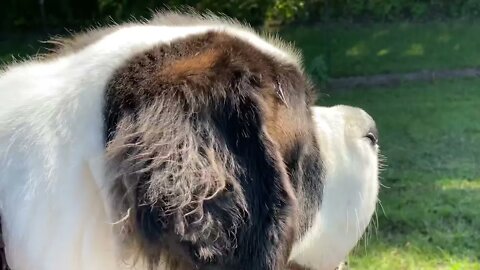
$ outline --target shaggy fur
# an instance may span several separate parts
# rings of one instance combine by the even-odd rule
[[[278,269],[284,268],[291,243],[287,243],[288,233],[292,234],[296,202],[290,180],[304,179],[303,175],[289,180],[283,165],[282,152],[292,151],[287,147],[294,142],[303,145],[309,140],[303,136],[312,132],[307,125],[301,125],[294,120],[280,118],[281,111],[295,113],[305,123],[309,123],[305,94],[299,89],[308,89],[304,78],[294,66],[282,65],[241,40],[219,33],[210,32],[173,43],[167,46],[159,46],[134,58],[116,73],[107,88],[106,113],[107,155],[120,162],[111,165],[118,174],[115,202],[127,197],[125,208],[120,210],[120,216],[130,213],[136,219],[128,223],[142,254],[149,254],[149,261],[158,262],[163,250],[175,246],[176,257],[184,263],[190,261],[190,268],[205,265],[221,268]],[[320,169],[312,168],[309,177],[318,182]],[[249,253],[261,254],[255,261],[246,259]],[[285,122],[281,131],[270,122]],[[292,152],[293,156],[307,156],[303,153]],[[263,223],[262,227],[251,226]],[[278,92],[282,86],[282,97]]]

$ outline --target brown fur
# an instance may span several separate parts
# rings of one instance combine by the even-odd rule
[[[166,80],[171,81],[183,81],[193,77],[197,77],[196,80],[200,82],[201,80],[200,76],[212,76],[216,75],[212,73],[212,69],[219,59],[220,55],[219,51],[210,50],[199,54],[187,59],[184,59],[173,61],[164,69],[163,69],[159,75]],[[191,79],[195,81],[195,78]]]

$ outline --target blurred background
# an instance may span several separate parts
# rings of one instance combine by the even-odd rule
[[[320,105],[345,104],[362,107],[375,118],[379,127],[382,152],[387,158],[386,169],[382,174],[382,185],[377,213],[366,235],[349,259],[350,269],[480,269],[480,78],[480,0],[202,0],[196,1],[114,0],[2,0],[0,4],[0,62],[4,64],[46,51],[49,45],[39,42],[53,35],[67,35],[87,27],[151,16],[152,10],[188,5],[200,11],[209,10],[228,15],[250,23],[257,28],[275,32],[298,46],[303,52],[306,68],[318,85]]]

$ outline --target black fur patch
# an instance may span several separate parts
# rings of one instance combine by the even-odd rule
[[[8,270],[10,269],[7,264],[5,250],[4,242],[3,237],[1,223],[1,216],[0,218],[0,270]]]
[[[312,143],[315,139],[310,140],[306,140],[302,142],[297,142],[285,158],[285,161],[296,192],[299,208],[299,218],[301,221],[297,229],[297,238],[301,238],[308,229],[313,224],[313,219],[320,208],[323,196],[323,191],[324,171],[323,163],[317,143]]]

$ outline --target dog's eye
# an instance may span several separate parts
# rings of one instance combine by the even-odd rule
[[[368,132],[365,136],[370,142],[373,146],[378,144],[378,139],[377,135],[373,132]]]

